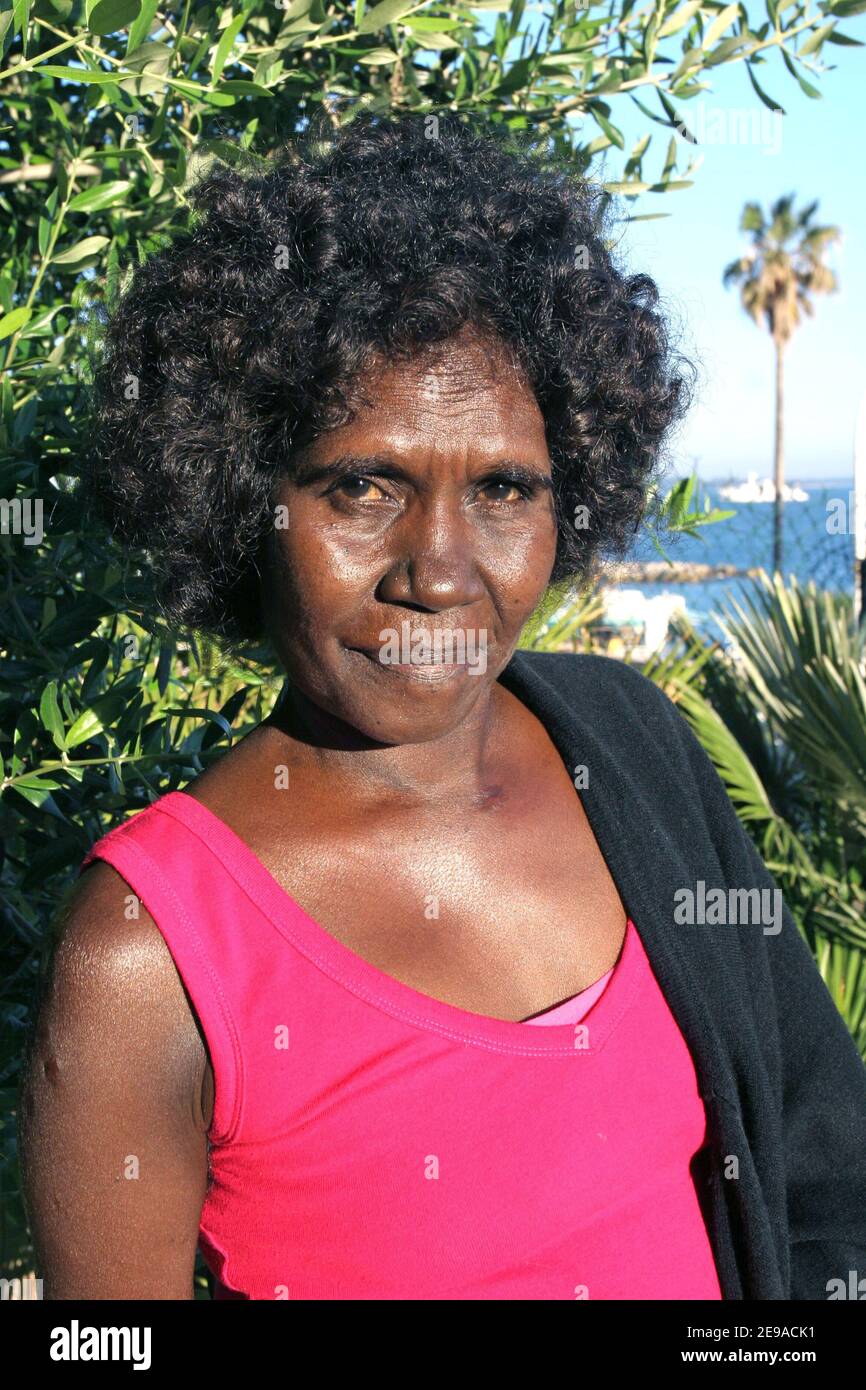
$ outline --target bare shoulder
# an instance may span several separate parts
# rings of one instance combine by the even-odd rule
[[[84,871],[65,911],[24,1068],[20,1099],[21,1166],[28,1216],[47,1298],[191,1298],[198,1223],[207,1185],[208,1159],[206,1130],[201,1112],[201,1080],[204,1051],[185,991],[158,927],[132,894],[129,885],[108,865],[97,860]]]
[[[138,1066],[132,1074],[161,1093],[165,1103],[198,1118],[202,1076],[207,1054],[195,1013],[159,927],[121,875],[107,863],[96,860],[82,873],[63,915],[42,997],[32,1048],[43,1053],[47,1070],[59,1078],[65,1054],[85,1046],[87,1037],[100,1038],[103,1053],[147,1060],[147,1080]],[[78,1084],[75,1075],[65,1077],[71,1088]]]

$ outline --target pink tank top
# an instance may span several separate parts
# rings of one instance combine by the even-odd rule
[[[157,922],[207,1037],[215,1081],[208,1187],[200,1218],[199,1243],[221,1299],[380,1300],[721,1299],[720,1285],[689,1166],[706,1141],[706,1118],[691,1056],[658,986],[634,923],[630,919],[620,956],[609,976],[536,1019],[508,1021],[472,1013],[423,994],[369,964],[320,926],[286,893],[240,837],[196,799],[175,791],[102,837],[81,864],[102,858],[117,870]],[[421,919],[418,930],[437,930],[436,923]],[[569,1007],[582,1017],[562,1021]]]

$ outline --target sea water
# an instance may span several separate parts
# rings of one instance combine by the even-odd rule
[[[854,581],[854,551],[853,516],[849,516],[852,479],[799,483],[809,494],[809,501],[785,503],[783,513],[782,574],[786,581],[792,573],[801,585],[812,579],[819,587],[852,594]],[[719,484],[704,483],[701,490],[714,508],[734,510],[735,516],[699,529],[699,539],[685,535],[659,536],[665,553],[672,561],[735,565],[739,570],[760,567],[772,572],[774,509],[773,503],[730,503],[719,494]],[[754,588],[749,580],[728,578],[693,584],[634,584],[628,581],[627,587],[640,589],[648,598],[662,592],[683,594],[689,618],[699,630],[720,637],[716,614],[729,597],[741,599]],[[657,561],[661,558],[647,537],[641,534],[627,559],[634,561]],[[847,530],[840,527],[840,517],[847,518]]]

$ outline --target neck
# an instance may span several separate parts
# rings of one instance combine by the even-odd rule
[[[381,803],[391,795],[399,796],[402,805],[408,800],[433,806],[448,800],[475,804],[495,793],[503,764],[503,721],[515,697],[495,680],[479,694],[469,716],[440,737],[416,743],[384,744],[376,742],[321,708],[288,683],[273,713],[264,723],[290,741],[294,765],[315,767],[317,773],[331,779],[341,794]]]

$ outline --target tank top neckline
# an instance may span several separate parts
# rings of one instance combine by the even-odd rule
[[[504,1020],[462,1009],[420,991],[379,969],[330,934],[282,887],[247,843],[224,821],[198,799],[181,790],[162,795],[148,810],[164,813],[185,826],[217,859],[247,896],[285,939],[340,985],[383,1012],[424,1030],[496,1051],[531,1056],[548,1055],[591,1057],[598,1053],[633,1002],[647,961],[634,923],[629,915],[620,953],[600,996],[578,1022],[529,1027],[526,1020]]]

